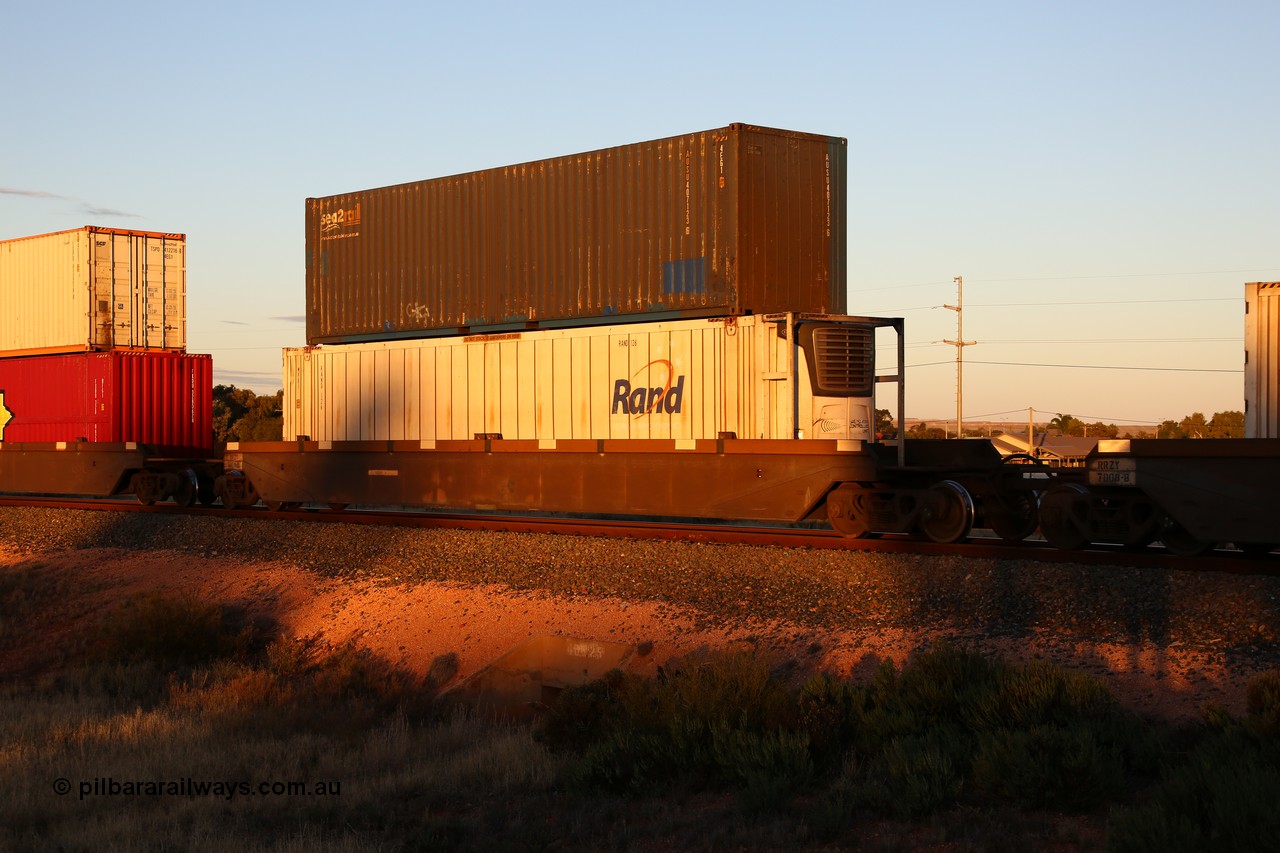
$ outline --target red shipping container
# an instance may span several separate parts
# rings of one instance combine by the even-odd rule
[[[113,351],[0,359],[0,442],[134,442],[145,445],[156,455],[180,457],[206,457],[212,454],[212,356],[166,352]]]

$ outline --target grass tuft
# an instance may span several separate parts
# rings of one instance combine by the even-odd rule
[[[250,650],[256,638],[252,627],[241,627],[232,620],[230,611],[217,605],[199,601],[191,595],[171,597],[159,593],[133,597],[106,618],[101,626],[103,659],[115,662],[151,662],[161,666],[174,668],[204,663],[215,659],[244,657]]]

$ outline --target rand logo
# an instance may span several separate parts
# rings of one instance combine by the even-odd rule
[[[611,414],[639,415],[657,413],[677,414],[681,413],[685,376],[674,377],[674,367],[669,360],[660,359],[651,362],[640,369],[631,379],[617,379],[614,384]],[[648,383],[638,381],[642,377],[648,377]]]

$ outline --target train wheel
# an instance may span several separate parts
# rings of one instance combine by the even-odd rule
[[[160,489],[156,475],[146,472],[140,472],[132,476],[129,486],[129,490],[140,504],[147,506],[153,506],[158,500],[163,500],[165,496]]]
[[[196,503],[199,489],[197,477],[194,471],[188,469],[177,474],[178,482],[173,494],[173,500],[178,506],[191,507]]]
[[[975,506],[971,495],[962,485],[947,479],[931,486],[929,501],[922,514],[920,528],[929,539],[935,542],[945,544],[957,542],[965,538],[971,530],[975,516]]]
[[[1086,523],[1088,489],[1081,485],[1073,483],[1053,487],[1042,495],[1039,508],[1040,528],[1045,539],[1051,546],[1064,550],[1076,550],[1085,546],[1089,540],[1084,531]]]
[[[1154,504],[1146,500],[1127,502],[1125,521],[1126,525],[1125,532],[1120,544],[1127,550],[1141,550],[1152,544],[1159,535],[1161,513]]]
[[[1206,553],[1214,548],[1215,543],[1203,540],[1196,537],[1175,521],[1171,519],[1167,519],[1160,532],[1160,539],[1164,546],[1166,551],[1176,556],[1189,557],[1198,556]]]
[[[328,507],[332,510],[338,512],[345,510],[349,504],[340,502],[329,502]]]
[[[866,524],[853,510],[853,499],[852,494],[848,489],[841,487],[832,492],[828,497],[826,505],[828,518],[833,528],[842,535],[853,538],[858,538],[866,535],[868,531]]]
[[[215,483],[215,490],[225,508],[232,509],[248,507],[252,506],[258,502],[259,497],[252,483],[238,471],[230,471],[219,477]]]
[[[214,479],[205,474],[201,473],[196,475],[197,479],[197,486],[196,497],[199,503],[204,506],[210,506],[214,504],[218,498]]]
[[[1029,493],[1014,493],[995,500],[995,505],[988,511],[986,520],[989,528],[1001,538],[1010,542],[1021,542],[1034,533],[1038,525],[1037,506],[1035,498]]]

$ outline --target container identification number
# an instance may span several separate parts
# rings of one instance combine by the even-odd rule
[[[1137,461],[1133,459],[1099,459],[1091,462],[1088,473],[1089,484],[1100,485],[1137,486]]]

